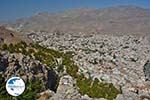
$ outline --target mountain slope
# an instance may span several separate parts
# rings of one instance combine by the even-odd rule
[[[37,15],[27,18],[17,20],[12,26],[17,27],[22,31],[33,31],[31,30],[38,31],[46,31],[51,32],[56,31],[67,32],[67,33],[71,32],[75,32],[92,33],[90,32],[99,33],[108,33],[112,34],[116,33],[118,34],[125,33],[148,34],[150,30],[150,9],[146,9],[131,5],[127,6],[120,6],[105,8],[101,9],[87,8],[80,8],[66,11],[62,12],[54,13],[49,14],[45,12],[37,14]]]
[[[23,41],[27,42],[25,43],[29,43],[32,41],[30,40],[29,39],[22,36],[18,33],[15,32],[11,30],[6,28],[7,27],[1,26],[0,27],[0,43],[7,43],[5,44],[13,43],[17,43]]]

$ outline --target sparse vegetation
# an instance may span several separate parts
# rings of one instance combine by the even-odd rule
[[[1,73],[0,75],[0,84],[1,82],[0,87],[0,99],[3,100],[12,100],[12,96],[9,95],[6,90],[5,86],[6,82],[5,84],[5,79],[2,75]]]
[[[79,90],[79,91],[82,95],[86,94],[93,98],[105,98],[109,100],[113,100],[119,93],[119,92],[113,85],[113,84],[106,83],[102,83],[97,80],[98,79],[93,80],[90,78],[88,79],[83,76],[78,74],[78,66],[74,64],[74,62],[72,59],[73,55],[72,57],[73,52],[69,52],[65,53],[60,52],[50,49],[48,49],[37,44],[32,44],[28,45],[24,42],[20,42],[20,43],[14,45],[12,44],[8,45],[4,44],[5,45],[1,46],[1,50],[7,50],[12,53],[21,53],[32,58],[33,59],[38,60],[44,64],[45,64],[51,68],[52,69],[54,69],[57,65],[58,67],[56,59],[58,58],[62,58],[62,65],[59,65],[58,69],[58,72],[62,72],[63,71],[63,67],[66,66],[67,72],[70,75],[77,81],[77,86]],[[23,95],[16,100],[19,100],[27,100],[36,99],[36,94],[44,89],[41,85],[39,81],[38,80],[35,82],[30,82],[27,84],[27,88],[25,92],[22,94]],[[6,84],[0,84],[3,86]],[[0,93],[4,93],[6,92],[2,92]],[[2,95],[2,94],[0,95],[1,97]],[[3,91],[5,91],[4,89]],[[8,98],[7,100],[9,100]]]
[[[22,42],[15,44],[11,44],[7,45],[5,44],[1,46],[1,50],[7,50],[11,53],[21,53],[32,58],[33,59],[38,60],[44,64],[45,64],[51,68],[52,69],[54,69],[57,63],[56,60],[58,58],[62,58],[62,64],[61,66],[60,65],[58,70],[59,72],[63,71],[63,68],[60,68],[60,67],[66,66],[68,74],[72,76],[76,74],[78,72],[78,68],[74,63],[72,59],[72,56],[73,52],[69,52],[65,53],[60,52],[50,49],[48,49],[39,45],[36,43],[37,44],[32,44],[28,45],[24,42],[22,40]]]
[[[45,90],[44,85],[43,83],[42,85],[42,83],[38,78],[34,81],[29,81],[27,84],[26,89],[22,95],[18,97],[17,96],[17,100],[33,100],[37,99],[37,93],[39,93]]]
[[[99,81],[98,79],[92,80],[92,78],[86,79],[88,78],[84,78],[82,75],[80,78],[77,78],[77,85],[79,89],[79,91],[82,95],[86,94],[93,98],[105,98],[109,100],[114,100],[112,99],[116,98],[117,94],[121,93],[118,91],[120,90],[118,90],[114,87],[112,83],[107,83],[99,82]]]

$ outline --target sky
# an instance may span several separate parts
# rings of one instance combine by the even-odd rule
[[[90,7],[101,8],[114,6],[123,5],[134,5],[146,8],[150,8],[150,0],[0,0],[0,21],[7,21],[19,19],[19,18],[31,16],[36,14],[40,12],[46,11],[47,12],[55,12],[62,11],[70,9],[78,8],[83,7]]]

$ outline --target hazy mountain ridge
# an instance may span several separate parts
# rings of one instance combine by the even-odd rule
[[[62,32],[71,33],[77,32],[90,33],[92,32],[97,33],[102,33],[113,34],[117,33],[118,34],[125,33],[129,33],[142,34],[148,34],[150,30],[150,9],[147,9],[131,5],[127,6],[120,6],[105,8],[100,9],[90,8],[84,7],[86,8],[80,8],[71,10],[63,11],[65,12],[52,13],[50,14],[46,12],[42,12],[31,17],[20,19],[16,21],[13,25],[10,26],[17,27],[21,26],[20,29],[22,31],[42,31],[40,30],[51,32],[58,30]]]

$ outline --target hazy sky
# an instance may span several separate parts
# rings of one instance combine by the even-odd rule
[[[0,0],[0,20],[12,20],[23,17],[30,16],[31,16],[39,12],[46,11],[50,12],[54,12],[61,11],[74,8],[85,7],[91,7],[100,8],[113,6],[120,5],[136,5],[141,7],[150,8],[150,0]]]

